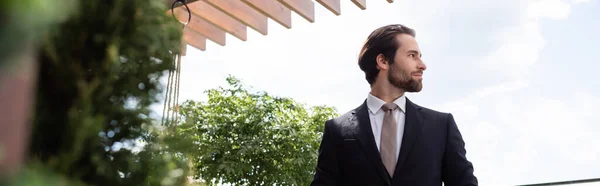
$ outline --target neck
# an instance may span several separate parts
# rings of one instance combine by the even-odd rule
[[[392,85],[387,81],[382,80],[380,81],[376,81],[371,87],[371,92],[370,90],[371,95],[372,95],[388,103],[392,102],[402,96],[405,92],[404,90],[396,87]]]

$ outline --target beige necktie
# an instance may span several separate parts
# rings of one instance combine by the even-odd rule
[[[380,142],[380,153],[382,161],[387,170],[389,174],[393,177],[394,172],[397,160],[396,157],[396,136],[397,126],[394,115],[394,110],[399,107],[394,103],[387,103],[382,106],[382,110],[384,111],[384,117],[382,125],[381,137]]]

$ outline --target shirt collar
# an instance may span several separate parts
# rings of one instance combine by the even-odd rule
[[[371,113],[375,114],[376,113],[377,113],[386,102],[376,97],[369,93],[366,102],[367,102],[367,106]],[[397,104],[401,112],[405,113],[406,103],[406,99],[405,95],[403,95],[401,96],[395,100],[393,102]]]

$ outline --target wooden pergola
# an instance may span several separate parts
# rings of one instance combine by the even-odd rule
[[[311,0],[187,0],[186,2],[191,14],[191,20],[184,30],[184,40],[187,44],[204,51],[206,50],[206,39],[210,40],[222,46],[226,46],[226,32],[243,41],[247,41],[247,26],[264,35],[268,35],[268,19],[271,19],[288,29],[292,28],[291,16],[293,11],[311,23],[315,21],[315,3]],[[327,9],[337,16],[341,14],[341,0],[314,0],[319,4]],[[174,14],[179,20],[187,21],[188,13],[181,3],[177,3]],[[362,10],[366,9],[366,0],[342,0],[345,1],[350,1]],[[166,0],[170,7],[176,0]],[[392,4],[393,0],[386,0],[388,2]]]

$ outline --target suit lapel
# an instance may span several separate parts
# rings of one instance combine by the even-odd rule
[[[422,132],[423,124],[423,119],[421,113],[421,108],[413,103],[407,98],[406,106],[406,110],[405,125],[401,147],[397,163],[395,170],[394,175],[398,175],[404,164],[414,145],[417,141]],[[399,178],[399,176],[394,176],[394,178]]]
[[[384,181],[385,180],[388,185],[391,185],[391,178],[387,172],[383,164],[378,150],[375,142],[374,137],[372,130],[368,111],[367,106],[365,101],[361,106],[356,109],[353,117],[351,122],[358,122],[355,128],[354,133],[362,145],[365,152],[373,165],[374,165],[375,169]]]

